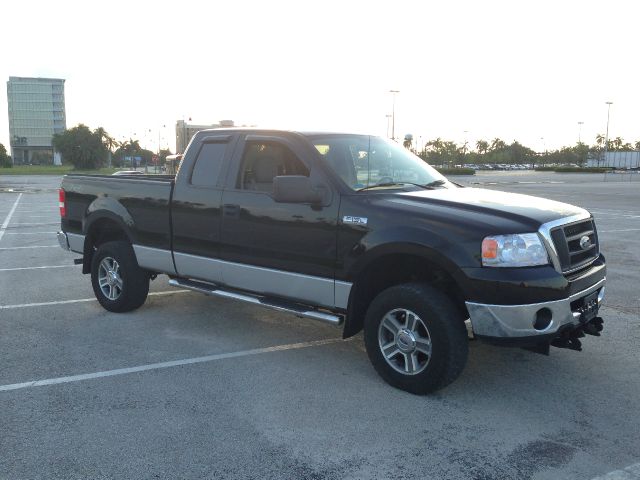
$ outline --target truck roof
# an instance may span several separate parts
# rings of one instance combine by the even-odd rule
[[[270,128],[248,127],[229,127],[227,128],[214,128],[201,130],[197,133],[207,132],[206,133],[212,134],[228,132],[252,132],[256,133],[261,132],[272,132],[296,134],[307,136],[342,135],[368,135],[365,133],[345,132],[333,131],[311,131],[293,130]]]

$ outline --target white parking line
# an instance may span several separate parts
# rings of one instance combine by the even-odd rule
[[[25,213],[29,214],[34,213],[46,213],[46,210],[44,209],[41,209],[37,210],[19,210],[18,214],[19,213]],[[53,210],[52,210],[50,214],[50,215],[54,215],[57,213],[59,213]],[[60,208],[56,206],[55,208],[57,209]]]
[[[57,222],[53,222],[33,223],[14,223],[13,226],[43,226],[56,225],[60,223],[60,222],[55,221]]]
[[[630,228],[632,229],[627,229],[609,230],[599,231],[599,233],[612,233],[625,232],[640,231],[640,228]]]
[[[22,196],[22,193],[20,193],[17,198],[11,209],[0,228],[0,240],[1,240],[8,225],[13,215]]]
[[[54,231],[47,231],[43,232],[6,232],[5,235],[28,235],[47,234],[55,234],[58,232]]]
[[[27,267],[5,268],[0,268],[0,272],[16,271],[29,270],[45,269],[64,268],[68,268],[79,267],[82,265],[55,265],[53,266],[43,266]]]
[[[38,246],[29,246],[9,247],[1,247],[0,250],[9,250],[26,249],[47,248],[53,248],[57,247],[60,248],[60,245],[42,245]]]
[[[4,385],[0,386],[0,391],[6,391],[15,390],[32,387],[53,385],[114,376],[175,367],[177,366],[190,365],[221,360],[281,351],[292,350],[316,346],[326,345],[346,341],[341,338],[333,338],[329,339],[280,345],[269,347],[211,355],[166,362],[162,362],[138,366],[76,375]]]
[[[35,307],[48,306],[59,305],[88,302],[97,301],[95,297],[90,298],[78,299],[70,300],[54,301],[48,302],[30,303],[24,304],[4,305],[0,305],[0,310],[16,309],[21,308]],[[149,296],[156,296],[190,292],[190,290],[177,290],[173,291],[169,291],[155,292],[149,293]]]

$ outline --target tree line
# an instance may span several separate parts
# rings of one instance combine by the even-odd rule
[[[63,163],[72,164],[75,169],[95,169],[107,166],[120,167],[125,165],[128,159],[130,166],[145,165],[151,165],[154,152],[141,147],[138,140],[130,139],[118,142],[101,127],[92,130],[82,123],[61,133],[54,134],[52,142],[55,149],[62,154]],[[164,163],[166,156],[172,154],[168,149],[160,150],[159,162]]]
[[[592,146],[580,142],[573,146],[567,146],[539,153],[515,140],[510,144],[499,138],[488,141],[483,139],[477,141],[473,147],[467,142],[461,144],[440,138],[427,141],[421,148],[414,146],[413,138],[409,136],[405,137],[404,146],[432,165],[450,166],[469,164],[530,164],[534,165],[557,164],[570,164],[583,165],[589,157],[597,158],[605,151],[605,136],[598,134]],[[621,151],[640,150],[640,140],[633,144],[626,142],[619,136],[608,141],[607,151]]]
[[[606,140],[603,134],[597,134],[594,144],[590,146],[580,141],[576,145],[539,153],[515,140],[510,144],[499,138],[488,141],[480,138],[472,147],[468,142],[461,144],[440,138],[430,140],[418,149],[410,135],[405,136],[404,146],[432,165],[450,166],[469,164],[531,164],[535,165],[556,164],[572,164],[583,165],[590,156],[596,158],[604,153]],[[72,165],[77,169],[95,169],[107,166],[120,167],[125,165],[126,159],[139,158],[136,165],[150,165],[155,153],[141,147],[138,140],[130,139],[118,142],[101,127],[92,130],[83,123],[53,136],[52,144],[56,151],[61,152],[63,163]],[[621,151],[640,150],[640,140],[632,144],[619,137],[609,140],[607,151]],[[12,163],[4,146],[0,143],[0,167],[10,167]],[[160,150],[159,164],[163,165],[167,156],[172,154],[169,149]]]
[[[0,168],[4,168],[11,167],[12,165],[11,157],[8,155],[5,146],[2,144],[0,144]]]

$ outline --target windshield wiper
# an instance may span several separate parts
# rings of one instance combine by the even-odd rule
[[[444,185],[446,183],[444,180],[440,179],[433,181],[422,186],[427,187],[436,187]]]
[[[445,184],[444,180],[438,180],[425,184],[420,184],[409,182],[388,182],[371,185],[361,188],[357,190],[358,192],[362,191],[376,188],[381,187],[385,187],[402,186],[409,185],[417,187],[423,189],[432,189]]]

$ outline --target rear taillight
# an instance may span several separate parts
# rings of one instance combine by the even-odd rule
[[[59,191],[59,204],[60,214],[62,218],[66,218],[66,199],[65,192],[62,188]]]

